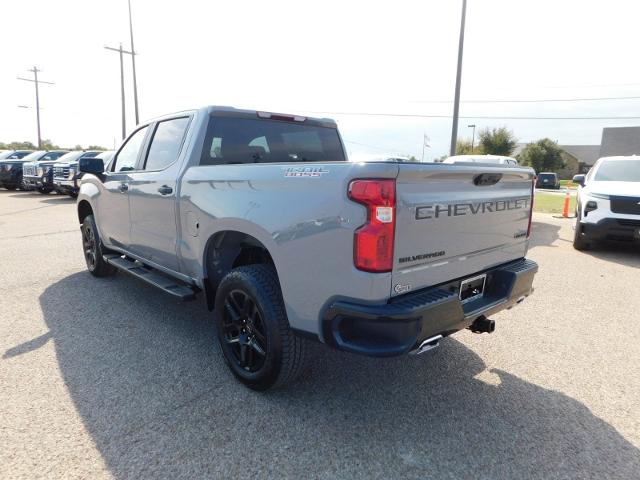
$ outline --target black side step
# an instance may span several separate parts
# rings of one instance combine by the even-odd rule
[[[158,273],[154,269],[134,260],[128,259],[116,254],[111,253],[103,255],[103,259],[108,263],[123,271],[132,275],[182,300],[194,300],[196,291],[195,288]]]

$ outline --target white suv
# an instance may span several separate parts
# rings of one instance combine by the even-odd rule
[[[601,240],[611,240],[633,242],[640,242],[640,156],[626,156],[604,157],[599,159],[587,175],[574,175],[573,182],[579,184],[575,231],[573,246],[579,250],[589,249],[593,242]]]

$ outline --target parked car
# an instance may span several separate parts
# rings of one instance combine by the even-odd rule
[[[12,154],[5,159],[0,161],[0,185],[4,188],[12,190],[19,189],[27,189],[23,180],[23,168],[25,163],[35,161],[50,153],[46,151],[38,151],[34,152],[24,151],[14,151],[15,156]]]
[[[221,352],[233,374],[251,388],[261,390],[287,383],[301,371],[308,338],[354,353],[381,357],[429,351],[444,337],[467,327],[476,332],[492,332],[496,325],[488,317],[520,302],[531,293],[537,264],[525,258],[529,244],[534,170],[496,165],[463,166],[429,163],[375,162],[349,163],[335,121],[222,107],[207,107],[161,117],[139,126],[119,148],[107,172],[101,158],[83,158],[78,165],[83,176],[77,206],[87,269],[95,276],[109,276],[119,269],[186,301],[202,291],[214,316]]]
[[[615,157],[604,157],[598,160],[588,174],[574,176],[573,182],[578,184],[575,232],[573,246],[579,250],[584,250],[592,247],[594,243],[603,240],[634,242],[640,242],[640,156],[617,156]]]
[[[494,155],[454,155],[445,159],[442,163],[449,164],[479,163],[488,164],[497,164],[505,166],[519,166],[518,161],[514,158],[506,156]]]
[[[55,150],[53,151],[44,151],[34,152],[34,158],[28,161],[23,164],[23,183],[26,189],[39,191],[40,193],[47,194],[54,190],[53,181],[53,164],[62,156],[69,152],[66,150]]]
[[[560,190],[560,182],[557,174],[552,172],[543,172],[538,175],[536,181],[535,187],[545,189],[553,189]]]
[[[0,161],[3,160],[21,159],[27,155],[33,152],[32,150],[3,150],[0,154]]]
[[[52,181],[54,190],[60,194],[70,195],[76,197],[78,189],[75,180],[79,158],[88,158],[98,156],[102,151],[72,151],[62,156],[53,164]]]

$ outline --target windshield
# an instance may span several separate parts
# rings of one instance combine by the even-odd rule
[[[80,151],[73,151],[75,152],[70,152],[63,155],[58,158],[57,161],[62,162],[71,162],[76,160],[81,156],[82,156],[84,152]]]
[[[36,151],[24,157],[23,158],[24,161],[35,161],[39,160],[41,156],[42,156],[47,152],[43,151]]]
[[[640,182],[640,159],[638,160],[606,160],[601,163],[596,172],[594,181],[609,181],[632,182]]]
[[[201,161],[201,165],[252,163],[309,162],[346,161],[336,128],[273,120],[224,117],[213,117],[209,124]]]

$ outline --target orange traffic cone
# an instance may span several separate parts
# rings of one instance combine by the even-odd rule
[[[565,218],[569,218],[570,198],[570,194],[567,190],[566,195],[564,201],[563,210],[563,214],[561,215]]]

